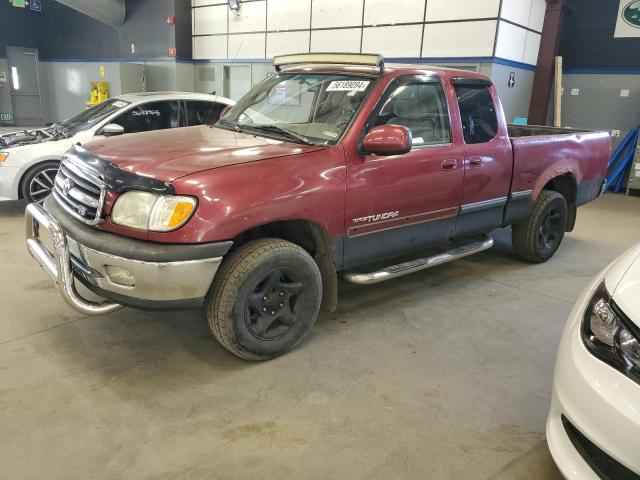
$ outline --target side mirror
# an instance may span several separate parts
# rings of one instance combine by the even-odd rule
[[[115,136],[120,135],[124,133],[124,129],[121,125],[114,123],[112,123],[107,125],[101,129],[100,134],[105,136],[106,137]]]
[[[364,153],[383,156],[400,155],[407,153],[412,149],[412,135],[409,129],[403,126],[395,125],[381,125],[373,128],[366,134],[363,140],[361,149]]]

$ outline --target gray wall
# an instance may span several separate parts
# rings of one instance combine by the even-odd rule
[[[615,141],[616,145],[630,129],[640,127],[640,75],[612,74],[566,74],[563,78],[564,92],[562,98],[562,124],[569,127],[589,129],[611,130],[616,129],[621,131],[621,137]],[[620,93],[623,88],[631,91],[629,97],[621,97]],[[571,95],[572,89],[579,89],[579,95]]]
[[[489,75],[496,87],[501,99],[505,113],[506,120],[510,123],[517,117],[528,117],[528,113],[535,72],[530,70],[497,64],[492,64]],[[514,88],[508,88],[509,72],[514,72],[516,81]]]
[[[6,72],[7,76],[7,83],[0,83],[0,113],[8,113],[13,114],[10,92],[10,73],[8,70],[8,66],[6,58],[0,58],[0,71]],[[4,121],[0,120],[0,125],[12,125],[14,121]]]

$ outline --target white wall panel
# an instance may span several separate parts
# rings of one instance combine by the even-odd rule
[[[484,18],[497,17],[498,15],[500,0],[428,0],[427,4],[426,21],[432,21],[455,20],[463,19]],[[367,10],[368,8],[368,0],[367,2]]]
[[[524,26],[528,26],[532,3],[532,0],[503,0],[502,7],[501,18],[503,18]]]
[[[541,35],[528,31],[526,33],[525,47],[524,49],[523,62],[528,64],[535,65],[537,64],[537,61],[540,43]]]
[[[210,5],[216,3],[222,3],[221,1],[215,0],[192,0],[192,6],[197,6]]]
[[[419,57],[422,34],[422,25],[405,25],[401,26],[377,27],[365,28],[363,32],[362,51],[369,53],[380,53],[385,56],[390,57]]]
[[[259,33],[257,34],[250,34],[228,35],[228,58],[231,59],[237,58],[242,59],[265,58],[265,33]]]
[[[309,31],[304,31],[300,32],[289,32],[267,33],[267,58],[271,58],[277,55],[296,53],[307,53],[309,50]]]
[[[533,29],[541,33],[543,27],[546,10],[546,0],[532,0],[530,16],[529,20],[528,27]]]
[[[227,36],[222,35],[219,36],[193,37],[193,59],[225,59],[227,55]]]
[[[268,30],[310,29],[311,0],[268,0],[267,11],[267,20]]]
[[[362,18],[363,0],[314,0],[312,6],[312,28],[342,27],[345,26],[360,26],[362,23]]]
[[[500,20],[500,22],[495,55],[498,57],[519,62],[523,62],[527,31],[522,28]]]
[[[353,29],[323,30],[316,30],[311,32],[311,52],[360,52],[361,28],[355,28]]]
[[[425,26],[422,57],[463,57],[492,56],[495,36],[496,21],[475,21],[465,22],[430,24]]]
[[[266,25],[266,1],[256,1],[254,2],[242,3],[239,11],[239,15],[232,13],[229,14],[229,33],[265,31]]]
[[[227,15],[228,7],[224,5],[220,6],[213,6],[193,9],[194,20],[193,27],[193,32],[195,35],[221,33],[227,33]]]
[[[365,5],[364,25],[392,24],[397,23],[422,22],[424,15],[425,0],[403,0],[401,3],[396,0],[366,0]]]

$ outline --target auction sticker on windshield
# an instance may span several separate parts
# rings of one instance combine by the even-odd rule
[[[115,101],[113,104],[114,107],[119,108],[120,108],[125,106],[129,104],[128,103],[123,101]]]
[[[332,81],[327,88],[326,91],[365,91],[370,82],[368,81]]]

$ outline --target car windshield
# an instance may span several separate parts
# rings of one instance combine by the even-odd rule
[[[295,142],[327,145],[336,143],[353,118],[376,79],[370,77],[339,74],[305,73],[284,73],[272,76],[255,87],[238,102],[217,124],[223,128],[232,128],[238,131],[246,131],[286,138]]]
[[[122,100],[114,99],[110,99],[91,107],[68,119],[61,122],[60,124],[66,133],[72,134],[90,128],[103,119],[115,112],[124,108],[131,103]]]

